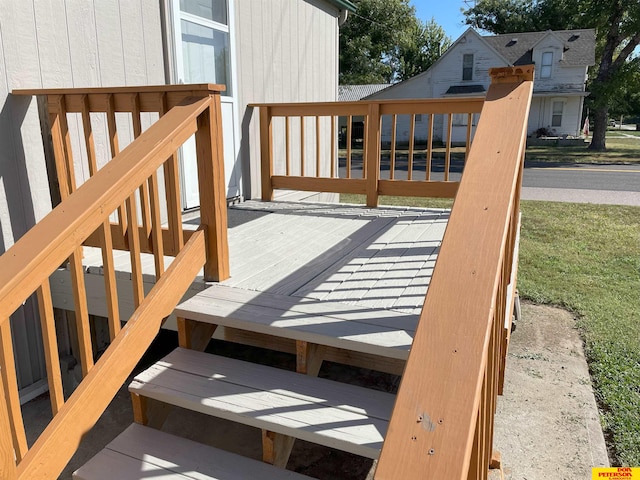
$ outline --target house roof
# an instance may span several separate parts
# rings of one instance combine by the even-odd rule
[[[578,66],[593,65],[595,61],[595,29],[583,29],[581,30],[570,30],[515,33],[482,37],[490,46],[508,60],[512,65],[525,65],[533,63],[532,56],[532,49],[548,35],[552,35],[559,39],[564,45],[563,64],[570,66]]]
[[[363,98],[378,92],[390,86],[392,84],[367,84],[363,85],[340,85],[338,88],[338,101],[357,101],[363,99]]]
[[[348,10],[352,12],[355,12],[357,7],[349,0],[327,0],[328,3],[332,4],[340,9],[344,9]]]
[[[445,93],[445,95],[454,95],[469,94],[484,93],[487,91],[483,85],[459,85],[457,86],[451,86]]]

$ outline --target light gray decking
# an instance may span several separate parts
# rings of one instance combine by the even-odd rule
[[[272,325],[276,320],[299,331],[288,337],[309,341],[300,331],[311,332],[328,324],[352,320],[360,323],[349,330],[335,329],[347,340],[395,350],[387,356],[404,359],[409,348],[449,215],[449,210],[388,207],[374,209],[352,205],[307,203],[250,201],[229,209],[230,278],[197,296],[201,299],[211,296],[217,304],[215,314],[221,317],[235,318],[233,312],[243,313],[238,320],[262,319],[262,323]],[[99,249],[85,248],[84,260],[90,313],[102,316],[107,314],[103,298],[102,260]],[[115,252],[121,317],[128,318],[133,310],[129,253]],[[52,287],[55,307],[71,309],[73,304],[69,271],[59,270],[54,276]],[[154,281],[152,255],[143,255],[145,286],[150,289]],[[186,297],[190,298],[207,287],[199,277]],[[305,325],[295,324],[295,318],[309,317],[310,308],[316,316]],[[365,347],[364,353],[378,353]],[[349,345],[333,345],[350,349]]]

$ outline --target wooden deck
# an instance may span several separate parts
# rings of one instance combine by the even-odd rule
[[[284,337],[405,361],[408,353],[449,215],[449,210],[394,207],[372,208],[341,204],[249,201],[229,209],[229,241],[231,277],[223,282],[207,285],[198,277],[187,297],[193,297],[188,306],[191,312],[215,313],[219,325],[269,334],[275,326],[289,331]],[[98,249],[84,246],[84,258],[90,313],[101,316],[107,314],[103,297],[102,258]],[[121,318],[127,318],[133,310],[130,257],[128,252],[115,252]],[[73,302],[70,271],[58,270],[52,283],[55,307],[69,309]],[[143,255],[142,264],[146,289],[150,289],[154,282],[154,264],[152,255]],[[166,257],[167,266],[172,258]]]

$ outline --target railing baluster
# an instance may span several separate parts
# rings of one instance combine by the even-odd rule
[[[397,114],[392,114],[391,139],[390,165],[389,179],[393,180],[395,176],[395,166],[396,154],[397,118]]]
[[[114,96],[115,95],[111,94],[108,96],[107,113],[106,111],[108,130],[108,135],[112,158],[116,156],[120,152],[115,113]],[[125,205],[118,206],[118,216],[122,237],[126,236],[127,228],[127,220],[125,212]]]
[[[412,181],[413,165],[414,150],[415,120],[415,114],[412,114],[410,118],[410,124],[409,143],[408,162],[407,179]]]
[[[316,116],[316,173],[316,177],[320,177],[321,157],[320,140],[321,142],[320,133],[320,116]]]
[[[145,181],[139,188],[139,195],[142,218],[142,223],[147,240],[150,236],[151,232],[151,217],[149,201],[149,190],[148,185]],[[140,97],[138,93],[131,94],[131,111],[134,139],[139,137],[142,132],[140,102]]]
[[[169,229],[171,234],[173,251],[178,252],[184,245],[184,239],[181,210],[179,176],[179,165],[177,152],[173,152],[172,157],[163,163],[165,188],[167,203],[167,212]],[[161,117],[168,111],[168,100],[167,95],[165,92],[162,97],[162,108],[159,113]]]
[[[335,179],[336,175],[336,118],[333,114],[331,117],[331,158],[330,177]]]
[[[291,159],[290,136],[290,118],[288,115],[285,119],[285,141],[286,159],[285,174],[290,177],[291,171]]]
[[[113,250],[111,226],[109,218],[107,218],[101,227],[99,233],[103,265],[103,276],[104,276],[110,340],[113,340],[121,328],[116,287],[115,269],[113,257]],[[83,95],[83,102],[82,114],[85,143],[88,156],[88,160],[90,176],[95,175],[98,170],[95,146],[90,118],[90,100],[89,95]]]
[[[139,227],[137,217],[137,212],[135,200],[135,195],[131,195],[125,202],[126,206],[126,212],[128,221],[127,236],[131,262],[131,275],[133,291],[134,306],[137,308],[144,298],[144,287],[141,262],[140,253],[140,244]]]
[[[468,117],[467,124],[466,141],[465,158],[464,157],[465,164],[468,157],[470,149],[471,143],[471,138],[473,118],[473,114],[469,112]]]
[[[380,110],[380,103],[371,102],[369,106],[368,114],[366,118],[365,131],[365,144],[366,148],[363,154],[363,176],[366,180],[367,200],[367,206],[372,207],[376,207],[378,203],[378,186],[380,166],[380,127],[381,123]]]
[[[57,173],[61,199],[64,200],[71,193],[75,190],[75,176],[73,172],[73,166],[72,153],[66,113],[66,107],[64,94],[51,97],[53,101],[49,102],[51,131]]]
[[[43,338],[44,353],[48,379],[49,393],[53,416],[56,415],[64,403],[64,397],[58,350],[55,321],[49,280],[48,280],[38,289],[37,294]]]
[[[73,294],[75,307],[75,320],[80,352],[80,358],[83,377],[86,376],[94,364],[93,359],[88,307],[86,297],[86,291],[84,275],[84,271],[82,263],[83,251],[81,246],[69,257],[69,265],[71,273]]]
[[[430,182],[431,178],[432,161],[433,137],[433,132],[434,114],[429,114],[428,123],[427,147],[426,154],[426,175],[425,180]]]
[[[300,115],[300,176],[305,176],[305,130],[304,121],[305,117]]]
[[[450,165],[451,148],[452,134],[452,124],[453,114],[448,114],[447,134],[446,149],[445,156],[444,177],[444,181],[449,181]]]
[[[6,480],[17,480],[17,472],[15,458],[16,456],[12,436],[11,424],[9,419],[8,404],[4,389],[0,389],[0,477]]]
[[[10,318],[2,318],[0,322],[0,359],[2,383],[5,398],[7,402],[8,413],[10,420],[11,434],[16,457],[19,462],[27,452],[28,448],[21,411],[18,389],[10,322]]]
[[[351,156],[352,152],[352,124],[353,118],[350,114],[347,118],[347,141],[346,150],[347,148],[346,157],[346,178],[351,178],[351,168],[352,160]]]
[[[151,217],[151,238],[154,256],[155,272],[157,281],[164,272],[164,249],[162,227],[159,194],[158,177],[157,172],[154,172],[149,180],[150,211]]]

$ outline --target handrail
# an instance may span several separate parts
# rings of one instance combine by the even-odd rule
[[[260,113],[261,180],[262,200],[272,200],[274,189],[366,194],[368,206],[377,206],[379,195],[416,196],[454,198],[459,183],[450,179],[453,138],[457,126],[453,122],[454,115],[461,115],[467,120],[462,133],[466,159],[472,140],[474,115],[480,113],[484,98],[468,98],[377,100],[350,102],[326,102],[287,104],[252,104]],[[437,180],[434,170],[434,123],[443,130],[440,134],[445,147],[442,179]],[[399,122],[405,121],[400,116],[408,117],[408,142],[406,171],[400,168],[398,141]],[[362,158],[357,167],[362,171],[358,179],[354,175],[354,119],[362,117]],[[343,118],[346,148],[343,171],[339,170],[337,150],[338,125]],[[384,139],[390,146],[389,158],[384,157],[385,169],[388,161],[388,173],[383,174],[381,149],[383,125],[390,122],[390,139]],[[425,156],[424,180],[419,180],[414,167],[418,166],[415,155]],[[417,147],[417,138],[424,142],[426,147],[420,151]],[[426,116],[426,120],[417,121],[418,114]],[[309,138],[316,140],[312,145]],[[300,162],[293,162],[295,156]]]
[[[70,182],[60,204],[0,257],[0,371],[1,375],[0,404],[0,477],[5,478],[53,478],[60,473],[86,432],[97,420],[156,335],[164,318],[168,316],[203,266],[205,279],[218,281],[228,277],[228,258],[226,208],[222,152],[221,115],[219,91],[184,99],[188,86],[181,87],[181,101],[145,131],[138,131],[136,139],[99,170],[93,168],[92,176],[77,189]],[[104,259],[113,257],[113,244],[105,239],[111,228],[108,217],[124,203],[126,247],[131,251],[133,285],[136,310],[121,331],[118,316],[110,346],[94,366],[82,265],[82,244],[98,230]],[[32,448],[28,450],[17,392],[9,317],[34,291],[38,293],[53,414],[54,418]],[[159,168],[174,160],[176,150],[194,133],[196,137],[198,173],[201,201],[201,225],[185,243],[179,242],[174,247],[175,258],[165,272],[162,244],[156,240],[162,228],[158,214],[157,185],[151,181]],[[63,398],[57,349],[49,277],[68,258],[71,267],[82,370],[85,378],[67,401]],[[134,193],[144,185],[150,186],[151,210],[155,212],[143,227],[156,239],[153,243],[157,282],[148,294],[142,288],[139,230]],[[105,286],[111,313],[118,310],[116,288],[105,276]],[[56,113],[58,123],[66,121],[65,111]],[[176,191],[170,178],[167,196]],[[89,96],[81,94],[82,102],[86,107]],[[113,93],[107,93],[111,106],[113,112]],[[94,148],[89,134],[87,149]],[[70,178],[66,170],[58,178]],[[58,140],[68,141],[66,132]],[[95,168],[95,157],[88,158]]]
[[[375,479],[483,479],[487,477],[493,442],[493,425],[502,351],[502,336],[505,322],[507,286],[510,281],[519,210],[519,199],[528,114],[533,88],[533,66],[491,70],[492,78],[464,175],[459,188],[441,247],[397,398],[390,424],[375,475]]]

